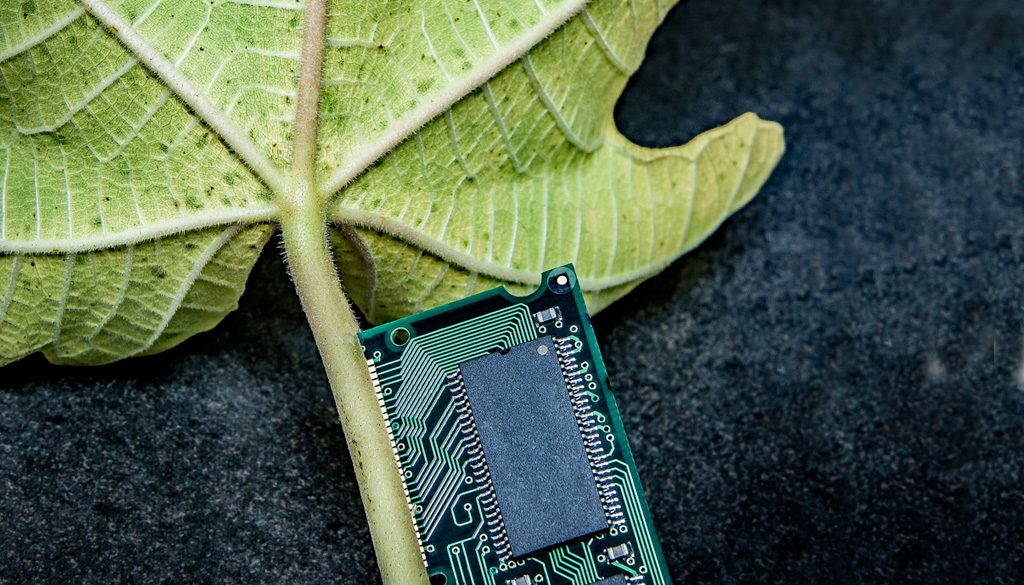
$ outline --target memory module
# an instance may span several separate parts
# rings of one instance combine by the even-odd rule
[[[670,580],[596,340],[573,267],[568,265],[544,273],[539,290],[522,298],[499,288],[364,331],[359,337],[390,436],[431,585],[670,585]]]

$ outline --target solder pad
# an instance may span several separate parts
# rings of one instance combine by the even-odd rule
[[[539,291],[519,298],[500,288],[362,332],[360,339],[391,439],[431,583],[504,585],[525,583],[555,585],[669,585],[670,581],[596,342],[572,266],[566,266],[544,273]],[[605,552],[618,545],[630,554],[620,558]]]

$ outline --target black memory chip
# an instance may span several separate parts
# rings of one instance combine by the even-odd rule
[[[511,348],[503,353],[493,353],[460,364],[461,373],[513,557],[519,557],[608,528],[608,523],[586,452],[552,338],[543,337]]]

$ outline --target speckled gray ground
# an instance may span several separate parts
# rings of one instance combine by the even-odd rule
[[[595,320],[674,577],[684,583],[1011,582],[1024,574],[1024,193],[1024,5],[1015,0],[977,2],[798,0],[770,2],[690,0],[671,14],[618,110],[625,133],[647,144],[670,145],[749,109],[785,123],[790,151],[760,197],[702,247]],[[0,582],[373,583],[374,561],[328,389],[297,303],[272,247],[253,275],[242,308],[217,329],[163,356],[97,369],[57,369],[34,357],[0,372]]]

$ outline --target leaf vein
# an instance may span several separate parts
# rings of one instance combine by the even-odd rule
[[[60,334],[62,329],[63,319],[73,278],[75,262],[75,254],[67,254],[65,257],[65,271],[61,295],[58,304],[54,321],[53,346],[56,351],[60,342]]]
[[[96,328],[87,338],[90,344],[107,326],[118,313],[120,309],[127,297],[127,292],[131,283],[131,276],[133,271],[134,253],[134,247],[130,245],[126,247],[125,256],[124,278],[112,305],[110,311],[102,321],[98,324]]]
[[[144,346],[136,353],[143,353],[153,346],[164,332],[168,326],[197,279],[209,263],[228,241],[241,231],[242,225],[234,225],[225,230],[216,238],[210,244],[198,259],[186,278],[182,283],[167,309],[163,313],[161,322],[147,340]]]
[[[463,77],[432,98],[423,102],[395,123],[368,148],[357,157],[335,170],[321,185],[321,193],[326,198],[333,197],[339,190],[417,129],[450,108],[452,104],[473,90],[481,86],[495,74],[524,55],[527,51],[583,8],[587,0],[568,0],[555,11],[549,13],[529,33],[522,35],[502,51],[497,51],[469,74]]]
[[[6,224],[7,202],[7,183],[9,172],[12,147],[7,147],[6,151],[2,184],[0,184],[0,241],[6,240]]]
[[[77,7],[57,20],[50,26],[19,44],[9,47],[5,50],[0,52],[0,63],[7,61],[29,50],[52,37],[71,24],[85,13],[83,8]]]
[[[593,152],[601,145],[597,144],[591,145],[586,144],[580,136],[571,128],[558,107],[553,101],[543,86],[536,71],[529,54],[526,54],[522,59],[522,63],[530,81],[531,85],[543,104],[554,120],[556,124],[569,141],[578,148],[586,152]]]
[[[0,254],[9,253],[37,254],[78,253],[136,244],[186,232],[228,224],[249,224],[273,221],[279,213],[274,204],[250,208],[236,208],[200,213],[180,219],[158,221],[150,223],[145,226],[115,233],[90,236],[81,236],[73,240],[64,239],[20,241],[0,241]]]
[[[612,48],[604,34],[602,33],[586,8],[581,11],[581,17],[585,26],[591,34],[602,51],[611,64],[624,74],[628,76],[635,72],[635,68],[629,66],[620,58]]]
[[[12,301],[20,271],[22,262],[22,256],[14,256],[12,262],[12,266],[10,275],[8,279],[8,283],[2,301],[0,301],[0,324],[6,323],[6,317],[8,309]]]
[[[275,191],[284,192],[288,183],[278,167],[264,154],[186,78],[184,74],[146,41],[127,21],[106,4],[105,0],[80,0],[89,12],[104,25],[158,77],[213,130],[218,133],[221,138],[247,165],[260,178]]]
[[[130,58],[119,68],[85,94],[79,102],[70,105],[65,99],[65,105],[68,109],[67,113],[51,123],[32,127],[24,127],[19,123],[17,127],[18,132],[26,136],[31,136],[40,134],[53,133],[60,129],[98,97],[131,70],[137,63],[136,59]]]

